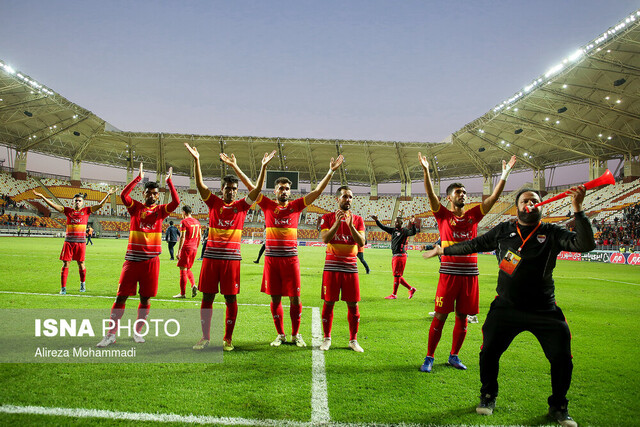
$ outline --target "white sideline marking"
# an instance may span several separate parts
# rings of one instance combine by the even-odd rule
[[[312,367],[311,412],[311,423],[314,425],[329,423],[331,419],[328,404],[327,384],[325,367],[324,352],[318,348],[323,340],[323,336],[322,321],[319,307],[312,307]]]
[[[76,408],[50,408],[38,406],[5,405],[0,405],[0,413],[59,416],[77,418],[97,418],[116,419],[138,421],[172,423],[197,424],[234,425],[256,426],[315,427],[318,423],[284,420],[268,420],[248,419],[236,417],[219,417],[199,415],[189,415],[131,412]],[[411,427],[425,426],[422,424],[411,424],[407,423],[393,424],[369,423],[342,423],[330,421],[322,425],[340,427],[357,427],[361,426],[390,427],[396,426]]]
[[[60,416],[78,418],[102,418],[141,421],[148,421],[199,424],[241,425],[256,426],[309,426],[311,423],[282,420],[263,420],[226,417],[203,416],[170,414],[125,412],[117,411],[89,409],[75,408],[50,408],[38,406],[27,406],[1,405],[0,410],[1,413]]]

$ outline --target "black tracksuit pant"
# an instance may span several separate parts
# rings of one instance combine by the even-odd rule
[[[548,400],[549,405],[559,407],[567,404],[566,395],[570,386],[573,366],[570,344],[571,338],[569,328],[561,309],[555,305],[546,310],[526,311],[502,304],[498,297],[492,304],[482,329],[483,333],[483,342],[480,354],[480,377],[482,385],[481,392],[483,396],[487,394],[493,397],[498,396],[498,383],[499,361],[501,356],[507,349],[515,337],[523,331],[529,331],[536,337],[541,345],[545,355],[551,364],[551,373],[552,393]]]

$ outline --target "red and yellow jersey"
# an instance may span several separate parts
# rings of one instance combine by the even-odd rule
[[[209,231],[204,256],[206,258],[230,260],[242,260],[240,251],[242,231],[246,215],[251,206],[247,203],[246,199],[238,200],[229,204],[225,204],[222,199],[212,193],[209,196],[204,202],[209,208]]]
[[[87,226],[89,217],[92,212],[90,207],[85,207],[79,210],[76,210],[65,206],[64,211],[66,218],[66,234],[65,241],[73,243],[85,243]]]
[[[179,229],[181,233],[184,237],[183,248],[197,248],[200,240],[200,224],[198,220],[192,217],[187,217],[181,221]]]
[[[470,240],[477,237],[477,225],[484,216],[480,204],[465,212],[459,217],[455,215],[441,204],[439,209],[433,213],[438,225],[441,241],[441,246],[445,248],[459,242]],[[456,275],[479,275],[477,264],[477,253],[468,255],[442,255],[441,260],[440,273]]]
[[[263,211],[265,216],[265,233],[266,237],[265,246],[265,256],[282,257],[288,257],[297,256],[297,229],[302,210],[305,209],[306,205],[303,197],[290,202],[283,206],[278,205],[275,201],[261,195],[257,202]]]
[[[327,246],[324,270],[331,271],[353,273],[357,273],[357,259],[358,247],[344,218],[343,218],[334,236]],[[330,229],[336,221],[336,216],[334,211],[323,215],[321,221],[321,230]],[[353,217],[353,224],[355,229],[364,234],[365,228],[362,217],[350,213]]]
[[[129,239],[125,260],[134,261],[145,261],[153,258],[157,256],[161,253],[162,234],[162,223],[164,219],[168,217],[170,213],[167,209],[167,204],[148,206],[135,200],[131,200],[132,205],[126,207],[131,217]]]

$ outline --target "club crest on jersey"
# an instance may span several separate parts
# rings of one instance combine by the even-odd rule
[[[546,241],[546,235],[537,235],[536,237],[539,243],[542,243]]]
[[[276,207],[274,210],[274,214],[276,214],[276,215],[280,213],[280,209]]]

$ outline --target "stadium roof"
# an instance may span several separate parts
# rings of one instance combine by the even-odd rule
[[[63,158],[124,168],[145,162],[145,169],[164,171],[171,165],[178,174],[189,175],[192,160],[182,144],[186,142],[196,145],[201,153],[203,173],[206,177],[217,178],[227,173],[225,166],[218,159],[219,152],[234,153],[241,168],[255,179],[263,152],[277,150],[279,163],[272,168],[299,172],[302,181],[316,181],[324,176],[330,158],[340,153],[346,158],[340,173],[342,182],[368,184],[422,180],[422,172],[416,158],[419,151],[430,157],[440,179],[471,177],[499,173],[501,160],[516,154],[519,160],[517,168],[541,170],[551,167],[594,160],[600,161],[638,156],[640,149],[640,9],[587,44],[524,88],[482,116],[453,133],[443,142],[412,142],[242,136],[145,133],[120,131],[106,121],[0,61],[0,143],[19,152],[36,152]]]

